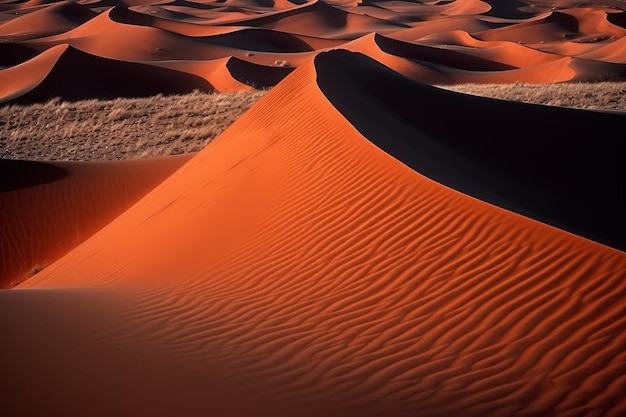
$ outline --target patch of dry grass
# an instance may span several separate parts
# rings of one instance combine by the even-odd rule
[[[46,103],[24,106],[7,104],[0,107],[0,158],[36,160],[107,160],[162,156],[199,151],[231,124],[259,99],[266,92],[258,91],[224,94],[196,92],[190,94],[174,96],[158,96],[147,98],[64,102],[59,99],[54,99]],[[440,87],[470,94],[519,101],[559,106],[626,111],[626,82],[604,82],[600,83],[568,83],[533,85],[529,84],[497,85],[461,85]]]
[[[544,84],[528,84],[520,83],[509,85],[487,84],[488,85],[470,84],[443,86],[438,87],[469,94],[497,98],[506,100],[576,108],[626,111],[626,82],[599,82],[597,83],[566,83]]]
[[[231,124],[265,93],[261,91],[221,94],[196,91],[187,95],[157,96],[146,98],[106,100],[87,100],[72,102],[65,102],[57,98],[41,104],[0,106],[0,158],[34,160],[108,160],[163,156],[199,151]]]

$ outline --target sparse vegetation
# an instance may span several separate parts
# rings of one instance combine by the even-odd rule
[[[158,96],[147,98],[65,102],[57,98],[43,104],[23,105],[7,104],[0,106],[0,158],[36,160],[107,160],[162,156],[199,151],[231,124],[259,99],[266,92],[260,91],[223,94],[195,92],[187,95],[171,96]],[[605,82],[601,83],[584,83],[489,85],[462,85],[441,87],[460,92],[509,100],[579,108],[626,111],[626,82]]]
[[[484,96],[509,100],[557,106],[591,109],[626,111],[626,82],[599,82],[597,83],[568,83],[546,84],[530,84],[518,83],[510,85],[486,84],[469,84],[446,86],[439,86],[443,88],[479,96]]]
[[[104,100],[86,100],[74,102],[66,102],[56,98],[45,103],[28,105],[6,104],[0,107],[0,158],[34,160],[107,160],[162,156],[199,151],[233,122],[263,95],[263,91],[242,92],[226,94],[195,92],[186,95],[158,96],[146,98]]]

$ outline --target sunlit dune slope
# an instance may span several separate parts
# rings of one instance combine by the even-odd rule
[[[0,170],[3,174],[0,182],[0,288],[10,287],[38,272],[81,243],[124,211],[188,160],[193,155],[183,155],[172,157],[104,162],[47,162],[0,160]]]
[[[290,74],[225,132],[148,195],[80,246],[11,292],[1,293],[0,314],[16,318],[1,325],[14,343],[2,346],[1,358],[7,390],[1,406],[24,415],[58,412],[68,415],[172,415],[312,415],[399,416],[622,415],[626,410],[624,399],[626,260],[624,253],[464,194],[423,176],[421,162],[411,168],[371,143],[361,120],[355,121],[350,111],[370,102],[381,125],[376,133],[381,147],[390,140],[383,134],[407,125],[402,116],[403,97],[391,100],[366,80],[374,75],[392,93],[399,84],[434,101],[449,99],[452,106],[465,104],[463,115],[450,111],[444,124],[473,119],[476,123],[462,125],[462,137],[452,136],[443,155],[453,156],[455,141],[487,139],[492,136],[483,131],[485,112],[499,114],[501,102],[468,98],[412,84],[361,55],[338,51],[323,54]],[[439,123],[427,114],[414,113],[414,128],[424,125],[430,139],[440,138]],[[554,113],[556,118],[608,118],[606,114]],[[367,78],[349,84],[350,101],[342,84],[355,74]],[[544,169],[543,181],[559,180],[552,171]],[[519,106],[519,118],[536,108]],[[456,159],[438,171],[455,171]],[[47,332],[33,311],[44,313]],[[31,342],[55,348],[33,350]],[[107,401],[90,401],[95,392]]]

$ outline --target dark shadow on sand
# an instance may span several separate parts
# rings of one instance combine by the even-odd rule
[[[31,161],[0,159],[0,193],[8,192],[53,182],[64,178],[70,175],[68,171],[55,165],[45,162]]]
[[[626,250],[626,205],[623,196],[626,185],[625,142],[626,113],[593,111],[554,107],[484,98],[444,90],[410,80],[362,54],[336,50],[318,55],[315,60],[318,85],[329,100],[363,136],[416,171],[440,183],[487,202],[618,249]]]

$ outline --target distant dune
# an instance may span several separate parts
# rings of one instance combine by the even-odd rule
[[[625,112],[563,108],[467,95],[433,86],[466,83],[558,83],[563,81],[621,79],[626,61],[620,51],[626,20],[621,2],[455,0],[447,2],[310,2],[231,0],[219,2],[0,2],[0,100],[7,104],[85,98],[130,97],[199,89],[232,91],[274,86],[198,154],[109,162],[68,162],[0,160],[1,280],[0,303],[0,415],[5,416],[476,416],[623,416],[626,412],[626,254],[624,143]]]
[[[605,0],[593,3],[524,0],[511,2],[468,0],[441,2],[366,1],[362,2],[323,1],[244,1],[232,0],[216,2],[113,2],[101,0],[73,3],[62,1],[45,2],[30,1],[4,1],[0,6],[0,73],[0,103],[10,101],[31,102],[57,96],[67,99],[98,97],[145,96],[158,93],[184,93],[196,89],[225,92],[273,86],[292,71],[322,51],[339,48],[365,53],[404,75],[421,82],[444,84],[473,83],[549,83],[566,81],[624,79],[626,72],[626,31],[623,4],[618,0]]]

